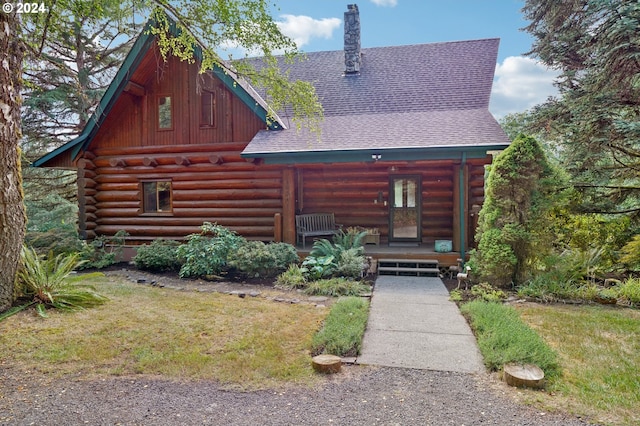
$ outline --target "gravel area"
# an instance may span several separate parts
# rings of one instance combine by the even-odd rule
[[[314,388],[291,386],[282,389],[245,392],[226,389],[211,381],[175,382],[148,377],[88,378],[77,377],[53,379],[32,373],[16,371],[0,363],[0,425],[331,425],[584,425],[588,423],[578,418],[565,415],[544,413],[517,403],[513,397],[515,391],[490,376],[408,369],[347,366],[339,374],[326,377],[321,385]]]

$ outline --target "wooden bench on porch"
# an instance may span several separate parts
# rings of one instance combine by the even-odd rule
[[[333,213],[313,213],[311,214],[304,214],[295,216],[297,240],[302,240],[303,248],[306,248],[306,237],[312,236],[335,235],[341,227],[335,223],[335,218]]]

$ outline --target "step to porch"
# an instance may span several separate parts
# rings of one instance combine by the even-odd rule
[[[410,276],[439,277],[440,273],[438,266],[438,260],[430,259],[382,259],[378,259],[378,275]]]

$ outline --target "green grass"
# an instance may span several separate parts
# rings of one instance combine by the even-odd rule
[[[362,341],[365,330],[368,317],[369,302],[361,298],[355,297],[346,297],[335,303],[326,319],[323,328],[313,337],[312,352],[314,355],[323,353],[341,356],[355,356],[360,353]]]
[[[307,282],[304,292],[309,295],[317,295],[337,297],[340,296],[359,296],[371,292],[371,287],[368,285],[361,282],[344,278],[331,278]]]
[[[640,425],[640,374],[638,370],[640,363],[640,311],[630,309],[600,306],[573,306],[528,304],[517,308],[521,316],[558,353],[564,376],[550,387],[551,394],[537,394],[531,396],[539,403],[550,407],[591,417],[598,422],[621,425]]]
[[[543,370],[547,379],[552,382],[560,376],[560,370],[557,355],[542,339],[537,333],[521,320],[516,310],[512,307],[497,303],[490,303],[477,300],[462,305],[461,311],[470,318],[471,325],[475,332],[480,350],[483,356],[486,367],[490,370],[500,371],[504,365],[509,363],[532,364],[536,365]]]
[[[310,348],[313,335],[320,327],[327,313],[310,305],[279,304],[260,298],[242,298],[216,293],[185,292],[137,285],[115,279],[94,278],[91,282],[99,292],[110,299],[104,305],[83,311],[67,312],[50,311],[48,319],[39,318],[31,311],[24,311],[0,322],[0,350],[4,362],[33,371],[60,376],[66,374],[130,375],[135,374],[159,375],[177,379],[213,379],[225,384],[251,389],[276,386],[285,382],[313,383],[315,379],[310,363]]]

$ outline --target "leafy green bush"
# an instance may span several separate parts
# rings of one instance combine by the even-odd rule
[[[468,317],[477,337],[479,347],[484,359],[484,362],[488,369],[498,371],[506,364],[510,363],[533,364],[541,368],[548,380],[553,380],[559,377],[561,372],[557,354],[546,344],[538,334],[522,321],[516,310],[512,307],[497,303],[489,303],[477,300],[462,305],[461,310]]]
[[[629,278],[617,287],[617,295],[621,302],[626,303],[632,306],[636,307],[640,307],[640,278]]]
[[[178,271],[182,265],[182,261],[179,258],[177,252],[180,243],[176,241],[160,239],[157,239],[148,244],[138,247],[136,254],[132,260],[135,264],[137,268],[152,271]]]
[[[538,274],[538,275],[517,288],[517,293],[518,297],[528,298],[534,298],[544,302],[554,302],[564,300],[594,300],[598,292],[598,288],[595,284],[578,281],[568,276],[566,271],[556,270]]]
[[[28,298],[29,302],[10,311],[7,315],[3,315],[4,318],[34,304],[39,315],[46,317],[46,308],[50,307],[62,310],[76,310],[100,305],[106,302],[107,298],[97,293],[92,286],[77,283],[68,277],[81,262],[77,253],[68,255],[62,254],[55,256],[51,253],[45,258],[38,255],[35,250],[24,246],[21,253],[21,266],[18,272],[17,279],[18,295],[22,298]]]
[[[232,258],[229,262],[229,266],[250,277],[273,277],[284,271],[291,264],[298,262],[299,259],[295,247],[289,244],[283,243],[272,243],[268,244],[258,241],[246,241],[233,253]]]
[[[306,277],[310,280],[317,280],[331,276],[338,266],[334,261],[335,257],[333,255],[317,257],[311,254],[303,260],[301,270]]]
[[[362,274],[366,264],[364,256],[358,248],[351,248],[341,252],[340,256],[338,259],[335,274],[341,277],[358,279],[362,277]]]
[[[119,230],[113,237],[103,236],[99,236],[90,242],[85,244],[83,248],[80,252],[80,259],[82,262],[79,268],[84,269],[93,268],[102,269],[114,264],[121,259],[125,239],[129,234],[123,230]]]
[[[275,284],[279,287],[286,289],[300,289],[306,286],[307,281],[300,267],[296,264],[291,264],[287,270],[279,275],[276,280]]]
[[[228,263],[229,255],[236,252],[239,247],[246,241],[234,232],[222,226],[205,222],[201,228],[201,233],[197,234],[192,234],[188,236],[188,242],[178,247],[177,254],[184,262],[179,273],[181,277],[206,277],[219,275],[226,270]]]
[[[354,297],[348,297],[340,300],[334,304],[322,328],[314,337],[312,343],[312,355],[317,355],[322,353],[340,356],[356,356],[361,353],[362,339],[365,331],[368,315],[369,303],[365,299]]]
[[[625,264],[627,268],[633,271],[640,271],[640,234],[634,236],[627,244],[622,247],[621,252],[620,263]]]
[[[499,302],[503,300],[507,297],[505,293],[501,290],[495,288],[489,284],[484,282],[471,287],[471,295],[475,298],[488,302]]]
[[[367,231],[360,231],[354,228],[348,228],[346,232],[341,229],[334,235],[332,239],[334,246],[339,246],[343,250],[355,249],[363,247],[363,238],[367,235]]]
[[[371,287],[359,281],[356,281],[343,278],[332,278],[328,279],[322,279],[309,282],[304,290],[305,294],[313,295],[332,296],[358,296],[369,293],[371,291]]]
[[[473,253],[474,264],[480,267],[474,271],[480,279],[501,287],[524,282],[540,259],[552,250],[552,241],[549,219],[550,213],[562,192],[558,188],[562,179],[560,173],[547,162],[544,151],[534,138],[520,134],[493,162],[487,180],[485,201],[479,215],[478,230],[476,237],[478,244],[477,250]]]
[[[286,270],[290,265],[299,263],[300,260],[296,249],[293,245],[286,243],[271,243],[267,245],[267,250],[275,256],[275,261],[274,268],[278,273]]]

